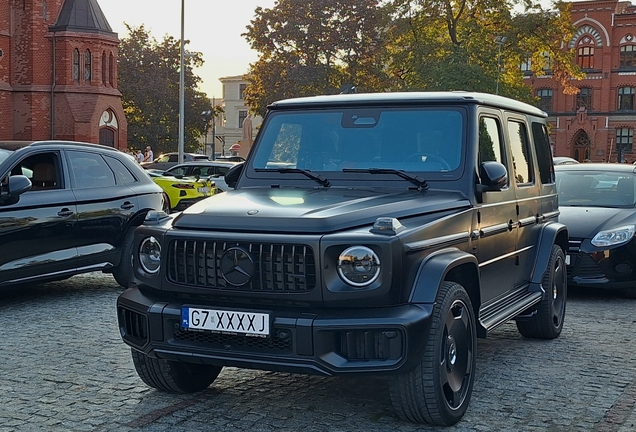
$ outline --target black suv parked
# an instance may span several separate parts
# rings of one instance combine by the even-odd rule
[[[33,281],[60,280],[76,274],[99,270],[112,273],[120,284],[127,287],[131,271],[131,244],[134,228],[142,223],[149,210],[161,210],[163,206],[163,192],[131,156],[109,147],[91,144],[56,141],[0,143],[0,246],[0,286]]]
[[[198,203],[177,216],[151,213],[135,235],[134,284],[118,298],[118,319],[123,340],[132,347],[132,357],[139,376],[149,386],[169,392],[193,392],[207,388],[224,366],[329,375],[388,374],[391,398],[399,416],[410,421],[449,425],[459,421],[467,409],[475,377],[476,339],[513,318],[524,337],[551,339],[561,334],[566,304],[566,277],[564,254],[568,239],[566,227],[557,222],[558,210],[553,168],[544,113],[534,107],[498,96],[460,92],[335,95],[287,100],[273,103],[246,162],[228,171],[226,179],[235,189]]]

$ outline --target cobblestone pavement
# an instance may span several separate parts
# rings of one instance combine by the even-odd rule
[[[129,350],[120,339],[116,323],[115,300],[121,290],[110,276],[96,273],[32,287],[3,291],[0,301],[0,326],[6,330],[0,341],[0,431],[299,431],[417,431],[434,429],[401,421],[393,414],[385,382],[378,378],[327,378],[226,368],[208,390],[195,395],[169,395],[147,388],[134,372]],[[553,341],[538,341],[521,338],[513,322],[502,326],[487,339],[478,341],[477,374],[471,404],[463,420],[447,431],[611,431],[624,432],[636,430],[636,357],[634,339],[636,301],[596,292],[570,294],[564,330],[560,338]]]

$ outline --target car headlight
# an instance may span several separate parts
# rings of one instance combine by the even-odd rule
[[[160,267],[161,255],[161,246],[155,237],[146,237],[141,243],[139,250],[139,259],[142,269],[148,273],[153,274],[157,273]]]
[[[636,228],[633,224],[629,226],[619,227],[611,230],[607,230],[598,232],[591,241],[592,245],[599,247],[603,247],[615,245],[619,244],[624,243],[632,239],[635,234]]]
[[[364,287],[369,285],[375,281],[378,277],[380,272],[380,260],[376,253],[368,247],[360,246],[354,246],[348,248],[339,255],[338,264],[338,274],[345,283],[355,287]]]

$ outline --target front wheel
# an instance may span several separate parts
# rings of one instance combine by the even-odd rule
[[[128,288],[131,280],[132,280],[133,268],[133,260],[132,245],[134,238],[135,227],[131,227],[126,234],[122,243],[120,260],[118,266],[112,270],[112,274],[117,283],[124,288]]]
[[[413,370],[390,380],[389,384],[391,400],[397,413],[402,419],[413,422],[447,426],[457,423],[463,416],[467,409],[472,392],[476,363],[476,324],[474,312],[470,298],[462,286],[452,282],[444,282],[441,286],[436,298],[430,330],[421,363]]]
[[[553,339],[559,336],[562,331],[566,308],[567,286],[567,276],[564,252],[558,245],[553,245],[550,258],[547,269],[542,280],[542,286],[545,291],[544,297],[537,306],[536,311],[530,318],[523,318],[516,321],[517,327],[519,331],[524,337],[546,339]]]
[[[172,361],[161,359],[151,358],[142,353],[135,350],[131,350],[133,362],[137,373],[144,383],[153,388],[170,393],[176,393],[181,394],[192,393],[204,390],[215,380],[221,371],[223,367]]]

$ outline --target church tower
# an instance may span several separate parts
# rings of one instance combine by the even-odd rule
[[[0,62],[0,140],[38,140],[53,139],[83,141],[108,145],[120,149],[126,149],[127,125],[121,102],[121,94],[117,89],[117,59],[119,39],[109,25],[96,0],[5,0],[0,3],[0,48],[3,52]]]

